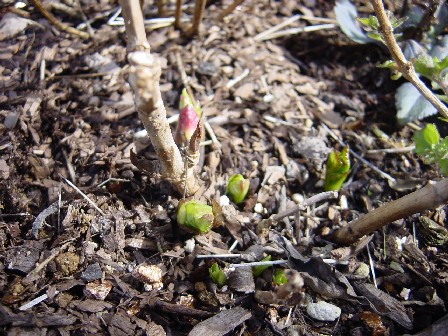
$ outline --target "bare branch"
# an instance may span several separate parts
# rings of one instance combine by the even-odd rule
[[[393,32],[393,28],[388,18],[381,0],[372,0],[372,4],[379,22],[382,35],[383,35],[385,43],[398,67],[398,69],[403,75],[438,111],[442,115],[446,118],[448,118],[448,109],[418,77],[411,62],[407,61],[402,51],[396,41]]]
[[[139,0],[120,0],[128,38],[128,59],[130,66],[129,82],[133,90],[136,107],[140,118],[154,147],[160,163],[161,169],[160,174],[167,180],[181,193],[185,191],[187,195],[191,195],[199,189],[199,181],[194,173],[194,167],[190,167],[184,163],[181,153],[174,141],[169,124],[166,117],[166,111],[161,97],[160,86],[161,67],[157,57],[150,54],[150,46],[147,42]]]
[[[388,203],[355,220],[338,230],[333,235],[332,240],[341,244],[348,245],[355,242],[360,238],[380,228],[385,225],[394,221],[428,209],[432,209],[448,202],[448,178],[434,183],[429,183],[424,187],[414,192],[396,200]]]

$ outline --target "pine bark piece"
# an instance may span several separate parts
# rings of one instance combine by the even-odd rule
[[[237,307],[227,310],[225,310],[214,316],[197,324],[191,331],[188,336],[221,336],[227,334],[239,325],[251,317],[251,312],[241,307]]]

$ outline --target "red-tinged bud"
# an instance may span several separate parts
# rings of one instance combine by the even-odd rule
[[[195,107],[190,97],[185,89],[183,89],[180,99],[179,108],[179,118],[176,131],[175,140],[178,145],[188,144],[192,136],[195,131],[199,121],[199,117],[198,113],[199,109],[195,108]]]

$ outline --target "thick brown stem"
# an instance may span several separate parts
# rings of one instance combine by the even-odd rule
[[[166,179],[182,194],[185,190],[186,195],[191,195],[199,189],[199,182],[194,173],[194,169],[185,164],[179,149],[175,143],[167,120],[165,107],[162,100],[159,83],[161,72],[161,67],[157,58],[150,54],[150,47],[146,37],[139,0],[120,0],[128,38],[128,59],[131,66],[130,69],[129,82],[133,90],[136,108],[159,159],[162,177]]]
[[[194,11],[192,27],[190,29],[188,33],[189,36],[194,36],[192,35],[198,34],[200,26],[203,16],[205,10],[206,0],[195,0],[195,7]]]
[[[394,61],[396,62],[398,69],[403,75],[438,111],[442,115],[446,118],[448,118],[448,109],[419,78],[416,74],[412,62],[407,61],[402,51],[398,45],[393,34],[393,29],[385,11],[383,4],[381,0],[371,0],[374,9],[380,25],[380,29],[387,47],[389,50]]]
[[[448,179],[444,179],[435,183],[431,183],[420,189],[397,200],[388,203],[355,220],[336,231],[333,235],[332,240],[340,244],[348,245],[355,242],[360,238],[394,221],[428,209],[431,209],[448,202]]]
[[[175,18],[175,24],[174,22],[175,28],[179,29],[181,27],[181,23],[182,7],[183,1],[181,0],[176,0]]]
[[[234,0],[234,2],[222,11],[219,17],[220,21],[221,20],[226,16],[235,10],[235,8],[242,4],[245,1],[243,0]]]

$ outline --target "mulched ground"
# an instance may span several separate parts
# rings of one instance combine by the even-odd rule
[[[205,335],[398,335],[420,331],[445,315],[448,298],[448,249],[422,237],[418,216],[402,219],[373,234],[361,249],[339,247],[328,240],[329,234],[340,226],[382,204],[405,195],[425,181],[440,178],[435,168],[426,166],[411,152],[386,153],[376,149],[409,147],[414,130],[410,126],[400,127],[395,122],[394,93],[398,84],[376,65],[388,58],[386,51],[378,47],[354,45],[335,28],[258,42],[254,37],[295,14],[334,19],[332,1],[248,1],[221,21],[216,18],[229,1],[209,1],[200,36],[190,39],[170,26],[148,31],[152,52],[160,56],[163,66],[161,89],[169,115],[176,115],[183,71],[220,144],[206,147],[201,178],[205,184],[194,197],[209,203],[224,194],[229,175],[239,172],[251,180],[251,193],[244,204],[226,206],[224,225],[203,236],[194,236],[179,229],[176,223],[176,208],[181,197],[167,183],[141,173],[130,161],[130,151],[147,145],[144,140],[134,141],[134,134],[143,128],[133,107],[133,97],[126,79],[126,56],[124,28],[107,22],[117,8],[117,2],[82,0],[80,9],[71,3],[60,6],[45,2],[60,21],[75,26],[90,18],[95,39],[85,40],[59,31],[29,5],[20,14],[41,25],[31,25],[17,36],[0,41],[0,294],[0,333],[7,335]],[[408,184],[408,188],[392,186],[372,169],[353,160],[353,169],[338,199],[322,201],[276,224],[267,235],[257,235],[257,223],[323,191],[324,162],[331,149],[341,147],[328,129],[379,169]],[[288,285],[273,286],[271,267],[255,280],[249,267],[230,269],[228,265],[260,260],[268,254],[275,260],[289,259],[288,265],[276,265],[274,269],[287,268]],[[320,321],[310,316],[309,306],[321,300],[342,308],[342,313],[336,321]],[[208,269],[214,261],[228,272],[228,284],[220,288],[210,281]],[[447,206],[424,213],[441,225],[445,224]],[[241,253],[240,258],[202,258],[196,256],[226,253],[237,242],[231,253]],[[145,5],[146,18],[157,18],[157,8]],[[65,178],[85,193],[97,208],[67,184]],[[191,18],[192,4],[187,0],[185,10],[186,26]],[[369,252],[374,263],[376,290],[369,267]],[[316,22],[301,20],[291,26],[305,26]],[[373,132],[376,127],[386,133],[382,138]],[[0,12],[3,20],[9,10]]]

